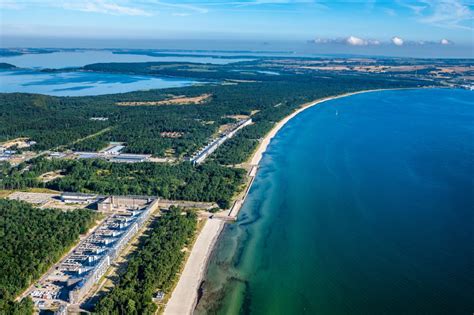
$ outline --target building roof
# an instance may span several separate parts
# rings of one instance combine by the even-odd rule
[[[94,198],[98,196],[97,194],[91,194],[81,193],[69,192],[65,192],[61,194],[61,197],[66,197],[75,198],[79,197],[88,198]]]

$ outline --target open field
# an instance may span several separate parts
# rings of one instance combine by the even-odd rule
[[[12,192],[11,190],[0,190],[0,198],[5,198],[9,196]]]
[[[18,148],[25,148],[30,147],[30,144],[28,144],[28,138],[17,138],[15,139],[14,139],[1,143],[0,144],[2,146],[5,148],[17,147]]]
[[[115,103],[120,106],[152,106],[175,105],[194,105],[201,104],[209,100],[212,94],[203,94],[198,96],[192,97],[188,97],[183,95],[170,97],[171,98],[160,101],[154,101],[122,102]]]

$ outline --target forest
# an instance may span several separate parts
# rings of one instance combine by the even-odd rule
[[[16,93],[0,93],[0,106],[0,142],[13,139],[19,137],[27,137],[37,142],[33,149],[40,150],[52,149],[61,145],[66,145],[72,141],[89,135],[97,132],[109,126],[109,122],[94,121],[90,121],[90,118],[94,112],[80,104],[72,103],[64,104],[64,99],[44,95]],[[102,113],[99,107],[95,112],[99,115]]]
[[[196,227],[197,217],[194,212],[187,212],[183,216],[180,208],[171,208],[169,212],[164,213],[155,223],[151,230],[141,243],[128,262],[126,270],[115,287],[99,300],[93,313],[106,315],[113,314],[142,315],[155,313],[156,307],[152,300],[154,292],[158,290],[168,294],[184,259],[183,248],[188,245],[194,234]]]
[[[428,83],[422,81],[397,79],[389,76],[309,74],[292,74],[288,72],[283,75],[257,75],[258,81],[221,84],[213,83],[186,87],[96,96],[74,97],[56,97],[41,95],[14,93],[0,95],[0,141],[23,137],[36,141],[33,150],[63,150],[96,151],[102,149],[111,141],[125,142],[125,152],[151,154],[157,156],[172,155],[179,159],[177,164],[157,164],[149,163],[126,165],[109,163],[104,161],[83,161],[35,159],[11,169],[7,167],[0,170],[0,189],[22,189],[30,187],[44,187],[63,191],[90,192],[125,195],[130,194],[155,195],[165,198],[216,202],[222,207],[229,207],[232,198],[241,186],[244,176],[244,170],[226,167],[245,162],[256,148],[260,139],[280,120],[306,102],[325,97],[364,89],[412,87]],[[223,124],[229,123],[233,115],[251,115],[254,124],[244,128],[215,152],[206,164],[196,167],[182,161],[183,157],[189,156],[205,145]],[[118,106],[116,102],[151,101],[164,100],[176,95],[197,96],[211,94],[210,100],[202,104],[191,105],[141,106]],[[47,183],[40,182],[37,177],[47,171],[62,170],[65,176]],[[127,71],[130,64],[103,64],[115,71]],[[240,68],[241,64],[235,65],[211,65],[225,72]],[[149,63],[137,63],[133,68],[138,74],[148,70]],[[166,132],[176,132],[179,137],[166,137]],[[102,117],[108,120],[90,120],[95,117]]]
[[[174,165],[155,163],[113,163],[100,160],[51,160],[41,157],[23,164],[15,168],[2,168],[0,175],[0,189],[24,189],[30,187],[39,187],[72,192],[94,192],[102,194],[127,195],[141,195],[158,196],[162,198],[169,199],[201,201],[216,202],[220,207],[225,208],[229,207],[232,198],[242,185],[245,173],[242,169],[224,167],[215,163],[208,163],[195,167],[190,163],[182,163]],[[45,183],[38,180],[38,176],[47,172],[61,169],[64,177]],[[27,172],[23,171],[27,167]]]
[[[28,309],[32,306],[27,299],[20,303],[14,303],[13,299],[37,279],[69,249],[78,239],[80,234],[84,234],[97,218],[96,213],[83,209],[66,212],[53,209],[37,209],[26,203],[17,201],[0,199],[0,262],[0,314],[27,314],[23,310]]]
[[[211,83],[186,87],[97,96],[77,97],[56,97],[40,95],[13,93],[0,95],[0,142],[20,137],[27,137],[37,142],[33,149],[38,151],[49,149],[71,149],[85,151],[96,151],[102,149],[111,141],[126,142],[126,152],[152,154],[156,156],[173,155],[177,157],[188,156],[204,145],[211,135],[215,134],[219,127],[228,120],[227,115],[249,114],[253,111],[259,111],[252,120],[266,124],[274,123],[303,103],[319,98],[357,90],[380,88],[405,87],[413,87],[424,83],[420,81],[395,79],[390,77],[363,75],[329,75],[305,74],[265,75],[261,74],[251,77],[255,81],[224,84]],[[176,95],[197,96],[204,94],[212,95],[210,102],[198,105],[140,106],[117,106],[116,102],[145,101],[160,101]],[[115,71],[125,71],[133,65],[113,64],[104,64],[104,67],[111,67]],[[134,71],[141,74],[146,74],[147,64],[133,64]],[[182,136],[174,138],[163,136],[163,132],[177,132]],[[106,117],[106,121],[90,120],[95,117]],[[267,125],[261,130],[268,130]]]

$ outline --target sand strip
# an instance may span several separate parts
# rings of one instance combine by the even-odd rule
[[[172,294],[168,302],[164,311],[164,315],[179,315],[192,314],[198,297],[198,290],[207,266],[207,262],[216,241],[225,222],[217,219],[208,219],[198,237],[193,247],[177,285]]]

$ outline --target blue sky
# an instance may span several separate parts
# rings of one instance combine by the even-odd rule
[[[364,46],[391,45],[398,46],[432,44],[459,45],[472,50],[474,38],[474,1],[450,0],[436,1],[432,0],[410,1],[403,0],[383,1],[373,1],[261,0],[212,0],[208,1],[198,0],[43,0],[0,0],[1,16],[1,33],[2,37],[21,36],[42,36],[90,38],[211,39],[288,40],[314,40],[314,45],[329,45],[342,44],[352,46]]]

